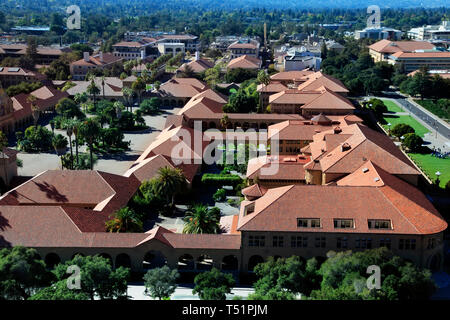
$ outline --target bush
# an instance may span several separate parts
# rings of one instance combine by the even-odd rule
[[[218,202],[223,201],[226,199],[226,190],[222,188],[216,191],[213,196],[214,201]]]
[[[399,138],[409,133],[415,133],[415,130],[411,126],[407,124],[399,123],[392,128],[391,133],[393,135]]]
[[[242,179],[237,175],[233,175],[229,174],[228,175],[218,174],[211,174],[207,173],[203,175],[201,180],[203,184],[214,186],[218,186],[229,185],[233,186],[233,187],[242,183]]]
[[[146,99],[140,104],[140,108],[139,109],[142,113],[147,114],[154,114],[158,112],[159,112],[161,105],[161,101],[159,98],[155,97],[154,97],[150,99]]]
[[[52,132],[42,126],[38,125],[39,126],[32,126],[28,127],[25,131],[24,137],[18,141],[18,145],[19,149],[25,152],[39,152],[48,151],[52,149]]]
[[[380,116],[384,113],[388,112],[388,110],[386,106],[383,101],[379,99],[374,98],[372,99],[371,99],[365,103],[366,107],[373,111],[377,116]]]
[[[404,135],[403,146],[407,148],[412,152],[415,152],[420,150],[423,143],[423,139],[421,137],[414,133],[406,133],[408,134]]]

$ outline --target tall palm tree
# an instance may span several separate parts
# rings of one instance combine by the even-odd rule
[[[87,88],[88,95],[89,94],[93,96],[93,98],[94,108],[96,105],[96,96],[100,93],[100,89],[97,86],[95,82],[95,76],[91,77],[91,81]]]
[[[105,99],[105,77],[103,76],[102,75],[101,80],[103,95],[103,99]]]
[[[177,168],[175,169],[168,167],[163,167],[158,170],[158,175],[156,178],[156,182],[154,186],[156,194],[162,197],[165,197],[170,206],[172,210],[175,202],[175,197],[178,193],[182,191],[186,184],[186,179],[183,174],[181,169]]]
[[[263,109],[263,97],[262,93],[264,92],[265,85],[266,87],[270,82],[270,78],[266,72],[264,71],[266,70],[260,70],[258,73],[257,77],[257,81],[261,84],[263,85],[262,90],[260,96],[260,108],[261,113]]]
[[[34,126],[36,127],[39,119],[40,113],[40,111],[36,103],[37,99],[34,95],[30,95],[27,99],[27,103],[28,101],[31,105],[32,115],[34,122]]]
[[[145,81],[140,77],[138,78],[137,78],[135,82],[133,82],[132,86],[132,90],[138,95],[139,101],[139,105],[141,102],[141,97],[146,87]]]
[[[128,107],[133,103],[133,92],[130,88],[126,87],[123,87],[122,90],[123,95],[126,108],[126,111],[128,111]]]
[[[79,122],[74,122],[73,129],[73,133],[75,138],[75,142],[76,158],[76,164],[78,167],[79,163],[79,158],[78,145],[78,141],[79,125],[80,125]]]
[[[90,157],[90,169],[93,170],[93,145],[96,139],[100,132],[100,126],[97,121],[91,118],[84,121],[81,125],[79,129],[79,130],[86,141],[89,147]]]
[[[75,124],[76,123],[72,120],[68,120],[66,123],[66,133],[69,139],[69,145],[70,149],[71,161],[70,169],[73,169],[73,156],[72,139],[72,135],[74,130]]]
[[[210,233],[215,234],[220,232],[220,210],[217,208],[208,209],[208,207],[202,204],[196,204],[188,209],[184,218],[185,224],[183,229],[183,233],[197,234]]]

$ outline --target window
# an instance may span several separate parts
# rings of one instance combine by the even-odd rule
[[[306,247],[308,246],[307,241],[308,240],[307,237],[297,236],[292,236],[291,239],[291,247],[298,247],[296,248]]]
[[[368,221],[368,225],[369,229],[391,229],[391,221],[389,220],[381,220],[369,219]]]
[[[297,219],[297,226],[300,228],[307,228],[308,226],[308,219]]]
[[[334,228],[343,228],[341,229],[348,228],[353,228],[354,226],[353,219],[334,219]]]
[[[381,247],[385,247],[389,249],[391,249],[391,241],[388,237],[387,239],[380,239],[379,246]]]
[[[338,237],[337,240],[336,247],[339,248],[348,248],[348,239],[346,237],[340,238],[342,237]]]
[[[325,237],[316,237],[315,240],[315,247],[318,248],[325,248],[326,244],[326,240]]]
[[[273,236],[273,247],[284,247],[284,237],[282,236]]]
[[[310,218],[298,218],[297,221],[297,226],[300,228],[309,228],[307,227],[314,228],[320,228],[320,219]]]
[[[320,219],[311,219],[311,228],[320,228]]]
[[[249,236],[249,241],[248,245],[251,247],[264,247],[265,245],[265,236]]]
[[[399,249],[402,250],[415,250],[416,248],[416,240],[414,239],[400,239],[399,242]]]
[[[363,249],[368,248],[368,249],[372,248],[372,239],[366,239],[364,238],[362,239],[359,238],[355,240],[355,248],[361,248]]]

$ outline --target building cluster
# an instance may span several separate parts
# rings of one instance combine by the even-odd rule
[[[272,76],[269,84],[258,87],[263,104],[272,113],[223,113],[222,109],[228,99],[195,78],[175,78],[163,83],[156,92],[166,104],[183,107],[178,113],[167,117],[165,128],[123,175],[112,174],[94,170],[89,171],[53,170],[45,171],[13,189],[0,197],[0,247],[22,245],[35,248],[49,265],[70,259],[76,254],[92,255],[97,254],[110,258],[115,267],[126,266],[137,272],[166,264],[181,271],[201,271],[212,267],[239,272],[252,272],[256,264],[271,256],[325,257],[329,250],[361,250],[378,247],[388,247],[395,253],[422,266],[438,269],[443,265],[443,234],[447,224],[423,193],[417,187],[420,173],[408,158],[388,137],[365,126],[360,118],[354,114],[355,106],[345,97],[348,91],[340,81],[320,72],[304,70],[282,72]],[[105,233],[105,223],[133,197],[142,182],[155,177],[161,167],[180,168],[190,186],[195,176],[201,173],[204,152],[217,137],[205,130],[210,128],[222,129],[221,134],[226,137],[225,129],[268,129],[268,140],[263,142],[270,154],[250,159],[247,170],[248,187],[242,190],[245,200],[241,203],[240,214],[230,218],[228,231],[220,234],[183,234],[157,226],[143,233]],[[2,103],[2,110],[15,113],[15,100],[22,105],[24,99],[15,97]],[[51,96],[52,90],[45,87],[34,93],[42,103]],[[106,79],[108,90],[119,91],[120,85]],[[246,52],[233,59],[258,59]],[[82,81],[69,90],[84,91]],[[236,133],[242,141],[250,141],[243,131]],[[201,121],[203,127],[197,128],[195,121]],[[198,67],[209,67],[196,60]]]
[[[438,48],[432,43],[428,41],[399,41],[381,40],[369,46],[369,54],[371,55],[375,62],[385,61],[395,66],[399,66],[400,69],[407,73],[420,69],[423,66],[428,66],[429,69],[441,70],[450,68],[450,52],[446,50]]]

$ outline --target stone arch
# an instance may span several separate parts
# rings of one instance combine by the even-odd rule
[[[184,254],[178,258],[178,269],[181,270],[194,270],[195,268],[195,262],[193,256],[189,254]]]
[[[52,269],[58,264],[62,261],[61,260],[59,256],[55,253],[50,253],[45,256],[45,262],[46,266]]]
[[[104,258],[108,259],[111,265],[112,267],[113,265],[113,260],[111,256],[109,254],[105,253],[100,253],[99,256]]]
[[[239,122],[235,122],[234,125],[234,129],[238,129],[236,128],[241,127],[241,124]]]
[[[196,266],[197,270],[203,270],[207,271],[211,270],[214,264],[214,263],[213,259],[209,256],[205,254],[199,256],[196,262]]]
[[[267,129],[268,128],[266,123],[261,123],[259,126],[259,128],[260,130],[265,129]]]
[[[233,129],[233,125],[231,122],[226,125],[226,129]]]
[[[256,265],[260,263],[264,262],[264,260],[261,256],[257,255],[254,255],[249,258],[248,267],[248,271],[253,272]]]
[[[116,268],[123,267],[127,268],[131,268],[131,260],[129,255],[124,253],[120,253],[122,254],[117,255],[115,260],[115,264]]]
[[[143,260],[143,268],[145,269],[149,269],[161,267],[167,264],[167,260],[165,256],[159,251],[153,251],[153,250],[146,253]]]
[[[249,129],[250,125],[249,122],[244,122],[242,126],[242,129],[245,130]]]
[[[239,265],[237,257],[234,255],[226,255],[222,260],[222,270],[235,271],[239,270],[238,269],[238,265]]]
[[[216,123],[212,121],[209,123],[209,128],[214,128],[215,130],[216,126]]]

